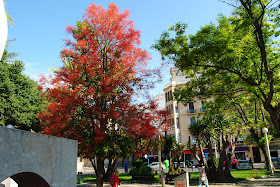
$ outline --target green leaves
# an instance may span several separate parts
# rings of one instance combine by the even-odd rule
[[[40,93],[37,89],[37,83],[33,80],[26,76],[22,74],[24,68],[24,64],[20,61],[16,61],[12,63],[8,63],[4,61],[0,63],[0,118],[0,125],[5,126],[11,124],[20,129],[29,130],[39,131],[38,120],[36,114],[41,111],[42,101]]]
[[[280,104],[278,99],[280,91],[279,60],[280,62],[279,43],[275,37],[279,35],[279,8],[274,8],[276,1],[247,1],[239,0],[240,6],[236,7],[230,17],[220,15],[217,20],[217,24],[210,24],[203,26],[195,35],[187,35],[186,30],[186,25],[181,23],[169,27],[168,31],[163,33],[158,41],[153,47],[161,53],[163,59],[168,60],[185,73],[187,78],[192,79],[183,87],[177,89],[174,95],[177,101],[187,104],[193,97],[212,98],[222,106],[217,108],[223,108],[227,110],[232,106],[234,108],[244,102],[244,95],[247,94],[247,99],[253,102],[263,103],[263,107],[268,113],[280,135]]]

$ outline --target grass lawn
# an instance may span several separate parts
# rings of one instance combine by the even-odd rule
[[[235,171],[231,171],[232,176],[236,179],[236,182],[238,182],[251,179],[252,177],[251,170],[233,170]],[[256,176],[256,171],[253,171],[253,178],[261,178],[263,176],[269,175],[269,171],[268,173],[266,169],[265,169],[261,169],[263,170],[257,170],[257,174]],[[190,181],[193,182],[198,181],[199,175],[199,173],[197,172],[190,172]]]
[[[237,170],[231,172],[232,176],[236,179],[237,182],[244,180],[248,180],[252,178],[252,174],[253,173],[253,178],[261,178],[263,176],[269,175],[269,171],[268,173],[266,169],[265,169],[260,170],[252,171],[252,173],[251,172],[251,170],[239,170],[235,171]],[[257,175],[256,176],[256,171],[257,171]]]
[[[235,171],[231,171],[232,176],[236,179],[236,182],[238,182],[251,179],[252,177],[251,170],[233,170]],[[263,169],[264,170],[257,170],[257,177],[256,175],[256,171],[253,171],[253,177],[255,178],[259,178],[263,176],[269,175],[269,171],[268,173],[267,170]],[[120,181],[127,181],[132,179],[132,177],[127,173],[120,173],[119,176]],[[197,172],[190,172],[190,182],[197,182],[199,177],[199,173]],[[91,176],[93,177],[87,177],[83,178],[83,182],[85,183],[94,182],[96,181],[96,176]],[[155,175],[155,182],[159,181],[159,175]],[[77,182],[78,184],[78,179]]]
[[[131,177],[128,173],[119,173],[119,177],[120,181],[125,181],[130,180],[132,179],[132,175]],[[95,182],[96,180],[96,176],[92,176],[90,177],[84,177],[83,180],[84,183]],[[77,183],[79,183],[79,180],[77,180]]]

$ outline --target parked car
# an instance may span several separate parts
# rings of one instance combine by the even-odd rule
[[[249,161],[247,160],[237,160],[236,170],[237,169],[238,170],[242,170],[251,169],[253,168],[249,165]]]
[[[150,164],[149,167],[156,171],[160,170],[159,169],[159,162],[154,162]],[[166,169],[165,165],[162,163],[161,162],[161,167],[162,169]]]

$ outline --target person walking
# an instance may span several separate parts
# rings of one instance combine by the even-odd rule
[[[205,171],[205,167],[202,159],[201,161],[200,159],[198,168],[199,172],[199,180],[198,187],[202,187],[201,186],[203,182],[206,186],[207,187],[209,187],[207,176]]]
[[[112,179],[108,182],[110,183],[112,187],[119,187],[119,181],[118,174],[118,170],[115,170],[114,175],[113,173]]]

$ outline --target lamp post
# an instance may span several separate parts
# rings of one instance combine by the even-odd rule
[[[268,130],[265,126],[262,130],[262,131],[265,135],[266,143],[267,150],[268,162],[269,171],[270,173],[274,173],[273,169],[271,168],[273,168],[272,165],[271,157],[270,152],[268,139],[267,132],[268,134]]]
[[[0,0],[0,60],[1,60],[4,49],[6,44],[7,38],[8,28],[6,14],[4,6],[4,4],[3,0]]]

